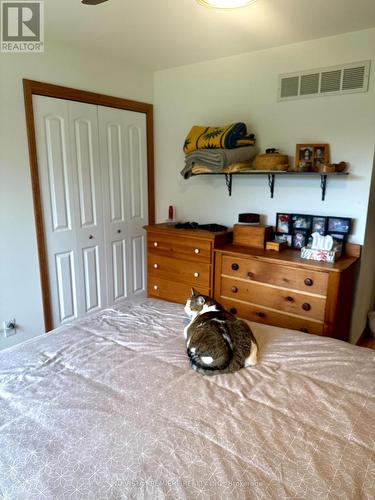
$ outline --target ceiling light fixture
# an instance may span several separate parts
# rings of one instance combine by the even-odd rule
[[[254,3],[255,3],[256,0],[197,0],[198,2],[199,3],[207,7],[210,7],[222,9],[233,9],[237,8],[246,7]]]

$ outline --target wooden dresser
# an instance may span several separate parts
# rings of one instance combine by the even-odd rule
[[[191,293],[191,287],[194,287],[203,294],[213,296],[213,282],[214,246],[230,241],[232,232],[211,232],[198,229],[177,229],[167,224],[146,225],[147,239],[148,296],[155,297],[184,304]]]
[[[360,253],[360,245],[347,245],[349,254],[342,257],[335,263],[327,263],[301,259],[298,251],[290,249],[285,250],[280,253],[227,244],[215,250],[215,277],[214,298],[224,306],[240,317],[254,321],[326,336],[347,340],[349,333],[353,286],[356,266]]]

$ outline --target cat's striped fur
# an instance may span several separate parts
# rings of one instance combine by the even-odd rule
[[[256,365],[258,348],[256,340],[250,328],[247,323],[237,318],[212,298],[203,295],[192,288],[192,295],[187,301],[185,308],[186,313],[192,318],[190,323],[185,329],[184,334],[187,346],[187,352],[193,369],[202,374],[211,375],[222,373],[232,373],[244,367]]]

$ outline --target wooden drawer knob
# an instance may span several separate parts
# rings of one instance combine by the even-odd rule
[[[195,254],[199,254],[200,253],[200,249],[199,248],[195,248],[194,252]]]
[[[160,268],[158,267],[160,266],[156,263],[152,266],[156,269]]]
[[[304,281],[305,285],[308,286],[312,286],[314,282],[313,281],[311,278],[306,278]]]
[[[200,274],[197,272],[195,272],[194,275],[195,278],[199,278]]]
[[[158,247],[158,242],[156,241],[154,241],[153,245],[154,247]]]
[[[235,286],[234,285],[231,289],[231,290],[233,293],[237,293],[238,292],[238,288]]]
[[[309,333],[309,330],[306,328],[300,328],[300,331],[305,333]]]
[[[233,315],[237,314],[237,309],[233,307],[231,308],[230,309],[230,313],[235,314]]]
[[[302,308],[306,311],[310,311],[311,309],[311,305],[308,303],[304,303],[302,306]]]
[[[154,290],[158,290],[159,289],[158,285],[154,285],[154,288],[153,286]]]
[[[239,269],[239,265],[237,263],[233,263],[231,266],[232,270],[237,271]]]
[[[257,312],[256,315],[257,316],[260,318],[265,318],[266,314],[265,316],[265,313],[261,312]]]
[[[253,279],[255,276],[256,275],[252,272],[248,272],[247,275],[250,279]]]
[[[287,296],[287,301],[292,302],[294,302],[294,298],[290,296]]]

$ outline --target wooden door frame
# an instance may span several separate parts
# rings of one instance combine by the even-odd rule
[[[47,256],[44,228],[37,151],[35,126],[32,95],[37,95],[109,107],[143,113],[146,115],[147,141],[148,200],[149,224],[153,224],[155,220],[154,172],[153,112],[153,105],[146,103],[110,96],[32,80],[23,79],[23,87],[27,132],[32,189],[37,240],[41,288],[45,330],[47,332],[53,329],[50,288],[49,286]]]

